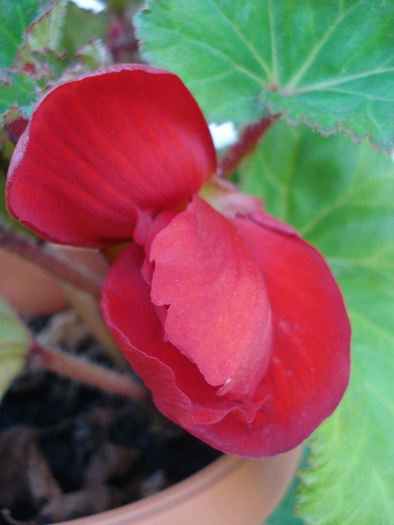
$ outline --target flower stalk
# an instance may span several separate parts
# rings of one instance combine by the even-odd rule
[[[219,164],[217,176],[222,179],[226,179],[230,178],[245,157],[254,151],[262,137],[270,128],[274,122],[278,119],[279,115],[272,115],[274,116],[264,117],[258,121],[247,126],[239,140],[230,148],[221,160]]]
[[[142,401],[147,400],[149,396],[148,391],[144,386],[133,379],[130,375],[115,371],[82,358],[64,352],[60,350],[42,346],[35,340],[27,355],[26,362],[27,367],[31,369],[38,368],[43,369],[80,382],[86,385],[96,388],[130,399]]]
[[[86,267],[50,251],[47,244],[28,240],[0,223],[0,246],[45,270],[59,280],[61,286],[68,299],[85,322],[98,341],[102,344],[113,361],[120,369],[127,370],[129,365],[117,346],[103,320],[100,308],[102,278],[92,272]]]
[[[62,288],[68,299],[91,332],[105,349],[112,360],[118,368],[125,371],[129,370],[130,366],[115,342],[106,325],[103,319],[99,303],[90,294],[63,281]]]
[[[18,234],[11,229],[0,223],[0,247],[5,249],[21,257],[47,271],[60,280],[68,283],[88,293],[98,301],[101,299],[101,280],[91,273],[84,267],[72,264],[65,259],[51,252],[45,243],[31,241]]]

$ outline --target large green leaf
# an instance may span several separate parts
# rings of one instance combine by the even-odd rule
[[[340,134],[326,138],[303,127],[292,129],[281,122],[272,128],[253,157],[246,161],[241,170],[241,183],[245,191],[257,194],[264,198],[268,211],[293,224],[304,236],[324,253],[343,291],[352,325],[352,365],[351,384],[339,408],[317,431],[311,439],[310,468],[302,473],[303,485],[299,497],[299,513],[309,525],[390,525],[394,518],[394,362],[393,358],[394,324],[394,166],[390,159],[364,144],[360,146]]]
[[[27,329],[17,316],[6,304],[0,297],[0,399],[8,387],[11,382],[21,369],[24,363],[24,357],[31,343],[31,338]]]
[[[393,338],[381,327],[360,313],[360,307],[354,311],[351,307],[350,312],[354,333],[353,346],[354,350],[353,365],[351,385],[339,409],[328,421],[319,428],[314,437],[309,469],[301,474],[304,484],[299,494],[300,502],[298,511],[308,523],[326,525],[340,524],[345,525],[392,525],[394,517],[394,469],[393,460],[394,410],[393,365],[392,360]],[[392,303],[394,298],[387,293],[384,302],[374,290],[374,303],[379,302],[379,309],[388,308],[393,319]],[[346,296],[352,295],[351,287],[347,288],[341,281]],[[364,302],[371,298],[365,291]]]
[[[18,51],[23,42],[25,32],[29,25],[43,13],[45,9],[51,2],[50,0],[0,0],[0,68],[9,68],[14,61]]]
[[[267,112],[284,114],[291,123],[305,122],[324,133],[337,129],[347,130],[359,141],[367,135],[373,143],[388,151],[393,148],[394,90],[394,2],[377,0],[321,0],[317,1],[269,0],[149,0],[148,9],[139,14],[135,20],[144,58],[156,65],[169,69],[180,75],[195,95],[210,121],[232,120],[238,125],[244,125]]]

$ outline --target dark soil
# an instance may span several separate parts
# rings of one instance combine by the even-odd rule
[[[141,499],[186,478],[217,458],[221,454],[185,432],[164,418],[152,406],[145,406],[80,384],[44,371],[26,371],[15,381],[0,404],[0,524],[30,523],[29,525],[59,522],[94,514]],[[81,329],[75,341],[67,324],[63,334],[62,347],[76,353],[81,353],[98,362],[113,366],[101,347]],[[32,323],[36,330],[48,329],[46,320],[39,319]]]

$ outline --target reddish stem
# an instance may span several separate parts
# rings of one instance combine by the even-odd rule
[[[120,62],[124,58],[131,57],[138,52],[138,42],[135,36],[134,28],[131,21],[131,18],[125,17],[115,14],[112,18],[110,25],[110,28],[108,40],[108,46],[114,58],[115,62]]]
[[[84,271],[80,268],[67,262],[61,257],[49,252],[45,244],[37,242],[32,242],[0,224],[0,247],[20,256],[47,271],[59,279],[67,282],[87,292],[97,300],[100,301],[101,297],[101,281],[95,276]]]
[[[35,341],[27,354],[27,366],[31,368],[41,368],[75,380],[87,385],[124,397],[131,399],[142,400],[147,400],[149,396],[146,388],[141,384],[132,379],[129,375],[115,371],[87,360],[65,352],[41,346]]]
[[[5,127],[10,137],[11,141],[15,144],[17,143],[20,137],[25,130],[28,124],[28,119],[23,118],[19,118],[6,124]]]
[[[223,178],[229,178],[234,172],[244,158],[249,154],[254,151],[262,137],[277,119],[280,115],[272,115],[274,116],[264,117],[255,123],[248,125],[239,140],[232,146],[219,163],[218,173],[218,177]]]

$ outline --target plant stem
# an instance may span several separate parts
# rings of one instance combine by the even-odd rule
[[[129,369],[129,364],[118,347],[108,329],[103,319],[99,303],[87,293],[65,282],[62,286],[64,292],[77,312],[91,332],[103,346],[116,365],[123,370]]]
[[[83,265],[69,259],[60,253],[53,252],[48,244],[28,240],[23,236],[0,224],[0,246],[47,271],[57,278],[66,296],[96,338],[101,343],[118,367],[124,370],[130,369],[128,363],[117,346],[104,322],[100,309],[102,277]]]
[[[55,277],[87,292],[99,302],[101,298],[101,280],[87,271],[82,266],[72,265],[63,258],[50,252],[45,243],[37,242],[33,242],[14,232],[14,231],[0,223],[0,247],[20,256],[50,273]]]
[[[26,363],[29,368],[40,368],[73,379],[82,383],[126,398],[138,400],[147,400],[149,397],[148,390],[141,384],[132,379],[129,375],[115,371],[87,360],[65,352],[42,346],[35,341],[29,350]]]
[[[254,123],[247,126],[237,143],[231,147],[221,160],[219,164],[217,176],[223,179],[229,178],[234,172],[245,157],[249,154],[254,151],[263,135],[268,131],[271,126],[277,119],[280,115],[272,115],[274,116],[264,117]]]

